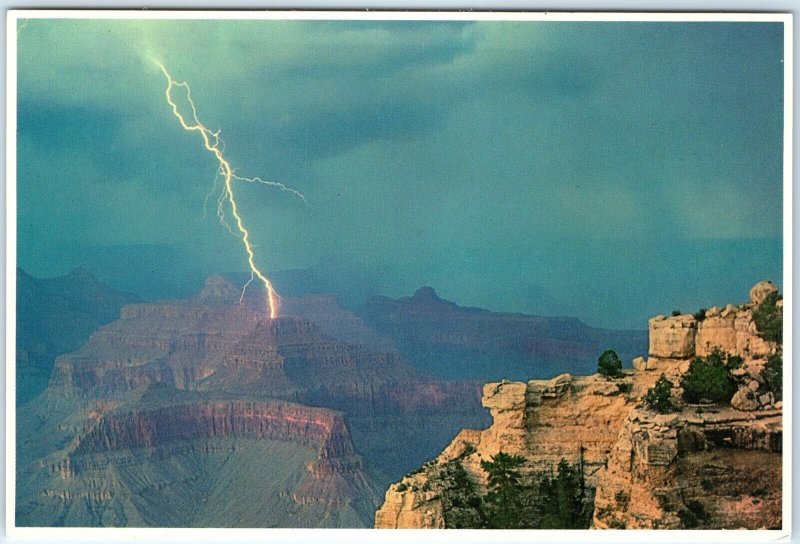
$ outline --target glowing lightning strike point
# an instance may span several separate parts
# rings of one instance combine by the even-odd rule
[[[253,276],[259,279],[265,287],[267,292],[267,302],[270,318],[277,318],[279,308],[279,298],[272,284],[256,265],[253,247],[250,241],[250,235],[239,213],[232,186],[232,178],[244,179],[234,175],[234,170],[223,154],[224,145],[219,138],[220,131],[213,132],[200,122],[188,83],[175,81],[163,64],[151,58],[160,69],[167,81],[167,86],[165,92],[166,99],[176,117],[184,130],[189,131],[199,132],[203,140],[205,149],[214,155],[219,164],[219,174],[223,175],[224,187],[220,202],[220,208],[223,201],[227,199],[247,255],[248,264],[251,271],[251,279],[245,287],[253,280]],[[179,112],[178,106],[172,96],[172,90],[176,87],[180,87],[186,90],[186,97],[191,110],[191,121],[187,121],[185,117]],[[300,193],[271,181],[269,185],[275,185],[281,188],[295,193],[305,200]]]

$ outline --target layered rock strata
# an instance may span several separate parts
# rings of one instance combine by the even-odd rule
[[[269,512],[283,511],[285,526],[314,526],[361,525],[376,494],[364,470],[363,461],[354,448],[342,413],[279,401],[163,399],[158,403],[145,395],[119,407],[112,403],[98,403],[83,416],[77,415],[79,430],[54,428],[53,439],[64,446],[19,469],[26,484],[17,492],[17,523],[21,525],[136,526],[161,525],[196,526],[208,525],[263,526],[270,523]],[[165,389],[159,387],[154,396],[164,397]]]
[[[287,301],[287,312],[305,314],[269,319],[257,307],[239,303],[240,290],[221,277],[211,277],[198,295],[187,300],[124,306],[120,319],[95,331],[81,348],[59,358],[42,401],[21,413],[18,466],[18,523],[22,525],[197,525],[219,523],[241,526],[363,526],[370,523],[378,498],[374,491],[442,448],[464,424],[486,420],[479,406],[479,384],[435,381],[421,375],[352,313],[337,307],[335,298],[320,296],[294,303]],[[225,507],[192,512],[189,503],[216,500]],[[239,497],[261,497],[254,504]]]
[[[676,414],[659,415],[636,409],[627,417],[605,468],[600,475],[596,494],[593,526],[598,529],[615,528],[641,529],[726,528],[771,529],[781,526],[781,485],[782,418],[779,409],[747,414],[729,407],[709,413],[695,409]]]
[[[490,383],[484,387],[482,403],[492,415],[493,423],[487,430],[463,430],[434,461],[425,465],[422,470],[408,475],[388,489],[383,506],[376,513],[376,528],[444,527],[443,507],[438,489],[442,470],[449,461],[458,460],[473,480],[485,486],[486,476],[480,465],[481,460],[488,460],[499,452],[525,456],[527,461],[524,470],[527,474],[551,473],[563,458],[572,463],[583,463],[588,483],[596,486],[598,472],[608,457],[622,427],[625,416],[632,407],[632,396],[620,389],[619,384],[631,384],[630,377],[613,383],[599,376],[573,377],[566,374],[549,380],[536,380],[525,383],[519,382]]]

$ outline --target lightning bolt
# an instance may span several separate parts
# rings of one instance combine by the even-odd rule
[[[214,155],[219,165],[217,176],[222,176],[223,186],[218,202],[217,214],[222,224],[232,232],[231,226],[225,221],[223,207],[226,200],[229,205],[232,216],[247,255],[247,260],[251,273],[251,278],[244,287],[240,298],[242,302],[245,288],[257,277],[265,287],[267,295],[266,300],[270,318],[277,318],[279,310],[279,297],[270,281],[258,267],[255,261],[254,245],[250,242],[250,235],[240,215],[232,184],[233,179],[244,181],[263,183],[294,194],[300,198],[307,204],[305,197],[297,191],[288,187],[281,183],[264,180],[260,178],[245,178],[235,175],[234,170],[224,155],[224,143],[220,138],[220,131],[211,131],[199,119],[196,107],[191,95],[191,90],[187,82],[176,81],[161,62],[151,59],[159,68],[167,81],[165,93],[167,102],[184,130],[199,133],[206,150]],[[181,113],[172,95],[175,87],[184,89],[191,112],[191,116],[189,120]]]
[[[289,187],[282,183],[274,181],[261,179],[260,177],[249,178],[237,176],[234,171],[232,175],[233,179],[254,183],[258,183],[278,188],[282,191],[292,193],[302,200],[304,204],[309,205],[304,195],[298,191]]]

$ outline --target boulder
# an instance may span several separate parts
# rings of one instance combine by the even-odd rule
[[[647,370],[647,361],[642,357],[637,357],[632,360],[632,367],[637,371],[643,371]]]
[[[731,406],[737,410],[746,411],[753,411],[759,409],[759,403],[755,392],[748,387],[738,389],[731,400]]]
[[[756,305],[760,305],[767,297],[767,296],[773,292],[777,292],[778,288],[770,281],[761,281],[755,285],[750,291],[750,300]]]
[[[650,320],[649,325],[649,355],[658,358],[670,358],[681,359],[693,357],[695,353],[695,340],[697,329],[697,323],[693,315],[681,315],[668,318],[657,317]]]

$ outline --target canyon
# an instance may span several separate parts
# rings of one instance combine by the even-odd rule
[[[463,424],[485,422],[478,382],[435,380],[411,367],[397,350],[329,296],[286,300],[286,316],[270,320],[259,307],[239,303],[240,288],[216,275],[191,299],[124,305],[117,320],[95,330],[81,347],[56,358],[47,390],[18,410],[17,471],[17,521],[19,525],[132,526],[237,526],[360,527],[370,525],[381,488],[446,444]],[[216,512],[210,503],[227,506]],[[196,512],[194,504],[210,504]]]
[[[768,295],[778,289],[764,281],[753,288],[747,303],[706,310],[695,315],[657,316],[649,321],[649,357],[635,357],[632,369],[613,379],[597,374],[585,376],[560,375],[549,380],[489,383],[483,388],[482,403],[490,412],[493,424],[482,430],[464,428],[444,451],[391,485],[375,517],[376,528],[446,528],[448,516],[446,500],[447,471],[456,462],[483,495],[488,488],[487,476],[481,465],[501,452],[524,457],[523,475],[534,480],[552,474],[562,459],[579,468],[593,494],[592,529],[628,529],[729,528],[772,529],[781,528],[783,480],[782,457],[782,402],[765,390],[764,368],[768,357],[782,354],[781,344],[762,338],[752,314]],[[686,403],[679,401],[681,380],[696,357],[706,357],[721,351],[741,358],[742,366],[732,370],[740,386],[730,403]],[[663,414],[652,409],[642,399],[662,376],[678,386],[672,396],[678,408]],[[749,390],[759,400],[745,407],[736,400]]]
[[[747,375],[756,380],[767,356],[781,347],[760,337],[752,320],[756,302],[708,309],[700,320],[690,315],[653,318],[648,331],[615,331],[589,327],[576,319],[495,313],[442,300],[430,287],[398,300],[375,296],[353,312],[340,304],[337,295],[316,293],[282,298],[282,317],[269,320],[263,309],[263,293],[251,288],[242,296],[241,288],[223,276],[211,276],[193,297],[144,303],[107,287],[82,270],[55,281],[21,277],[18,304],[31,319],[52,305],[57,335],[39,366],[50,375],[46,387],[33,388],[17,411],[16,523],[21,526],[266,527],[445,527],[446,515],[437,486],[444,466],[457,462],[480,487],[487,483],[480,463],[502,451],[526,457],[525,474],[551,473],[562,458],[581,465],[594,494],[594,528],[681,527],[686,504],[708,504],[703,524],[725,527],[736,511],[746,527],[780,524],[781,403],[772,397],[740,391],[736,406],[691,408],[667,418],[642,408],[641,399],[662,373],[677,381],[695,355],[707,356],[716,348],[745,357]],[[614,380],[590,374],[598,354],[611,345],[633,361],[633,370]],[[49,339],[25,317],[18,340],[18,369],[30,347]],[[509,382],[526,374],[536,379]]]

